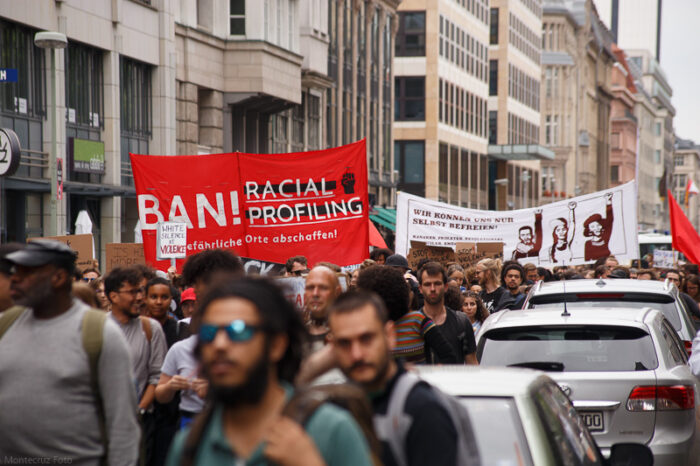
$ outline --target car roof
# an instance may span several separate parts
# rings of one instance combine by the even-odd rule
[[[500,397],[511,397],[528,396],[531,387],[545,382],[551,379],[542,372],[530,369],[452,365],[430,366],[424,365],[414,368],[418,376],[432,385],[439,387],[444,392],[454,396],[477,396]]]
[[[567,294],[581,292],[597,292],[602,293],[611,292],[633,292],[662,294],[671,295],[675,286],[670,280],[664,282],[652,280],[622,279],[579,279],[574,280],[539,282],[533,286],[533,292],[532,296],[563,293],[565,288]]]
[[[490,316],[488,324],[488,331],[494,328],[507,327],[549,325],[595,325],[618,326],[632,326],[645,329],[646,323],[663,314],[659,311],[648,307],[639,308],[627,307],[606,307],[594,308],[579,306],[573,303],[567,305],[568,316],[563,316],[564,308],[563,302],[560,309],[544,309],[504,310]]]

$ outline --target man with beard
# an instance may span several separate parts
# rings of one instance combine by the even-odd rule
[[[446,341],[452,346],[453,353],[457,356],[457,360],[474,365],[478,364],[476,357],[476,344],[472,326],[465,314],[451,309],[445,305],[444,300],[447,287],[447,275],[442,265],[436,262],[428,262],[419,270],[418,277],[422,294],[424,298],[424,306],[420,311],[434,322]],[[430,362],[437,364],[454,362],[443,360],[431,349],[427,356]]]
[[[376,295],[362,291],[353,291],[342,294],[330,309],[329,323],[331,334],[330,339],[338,365],[348,378],[360,385],[370,396],[373,408],[375,425],[385,425],[390,403],[398,382],[406,372],[402,365],[393,358],[392,354],[396,341],[394,323],[388,320],[388,313],[384,304]],[[382,444],[381,462],[386,466],[401,464],[389,445],[399,442],[404,448],[404,457],[409,459],[412,466],[429,465],[455,465],[457,458],[457,434],[449,414],[440,403],[428,384],[419,383],[410,390],[403,408],[406,419],[411,422],[403,440],[398,428],[376,429]]]
[[[153,413],[153,402],[155,398],[155,389],[159,380],[161,368],[167,349],[165,337],[161,325],[154,319],[140,315],[139,303],[144,301],[145,289],[140,287],[144,277],[136,268],[115,268],[105,278],[105,292],[111,304],[110,318],[118,324],[125,336],[130,349],[135,384],[139,401],[138,407],[143,433],[143,453],[146,464],[151,464],[153,460],[153,446],[155,431],[155,419]]]
[[[136,414],[136,399],[127,343],[118,326],[101,311],[94,310],[71,296],[72,277],[75,270],[76,253],[64,244],[49,240],[34,240],[21,250],[9,254],[5,257],[13,265],[11,280],[11,294],[17,306],[0,315],[0,443],[0,461],[4,463],[38,463],[42,459],[60,458],[65,463],[96,466],[100,464],[133,465],[137,460],[139,435]],[[100,331],[102,339],[89,338]]]
[[[487,258],[479,261],[476,266],[476,275],[482,289],[480,296],[489,314],[500,310],[499,305],[503,296],[507,291],[500,286],[500,261],[491,258]]]
[[[520,286],[523,282],[524,275],[524,271],[522,266],[516,262],[509,262],[502,268],[502,278],[506,292],[502,294],[500,301],[496,306],[496,310],[509,309],[521,309],[526,295],[520,291]]]
[[[304,296],[304,304],[308,317],[307,327],[312,341],[312,351],[316,351],[322,348],[325,343],[326,334],[328,333],[327,320],[327,311],[329,307],[342,290],[336,274],[329,267],[316,265],[309,273],[306,278]]]
[[[212,289],[200,304],[201,314],[195,314],[199,337],[195,352],[204,376],[208,379],[210,402],[189,429],[177,435],[166,464],[173,466],[184,464],[213,466],[235,464],[328,465],[371,465],[367,444],[353,418],[345,411],[335,406],[325,403],[315,410],[303,427],[282,415],[283,408],[294,392],[292,384],[300,364],[305,329],[298,314],[275,285],[260,279],[243,278]]]

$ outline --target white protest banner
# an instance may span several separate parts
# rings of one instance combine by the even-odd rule
[[[678,258],[678,252],[669,250],[654,249],[653,254],[653,266],[656,268],[675,268]]]
[[[158,260],[169,259],[177,259],[186,257],[187,253],[187,224],[176,222],[160,222],[157,226],[157,234],[156,251]]]
[[[411,248],[411,242],[420,242],[432,246],[446,246],[454,248],[459,243],[503,242],[503,260],[515,259],[523,263],[531,262],[542,266],[573,265],[593,262],[598,258],[613,255],[622,263],[638,258],[639,252],[637,241],[637,202],[634,181],[614,188],[534,208],[508,211],[490,211],[467,209],[400,192],[397,200],[396,253],[406,256]]]

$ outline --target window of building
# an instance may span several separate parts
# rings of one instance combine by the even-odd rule
[[[421,121],[425,120],[425,77],[395,77],[395,121]]]
[[[307,94],[302,92],[302,103],[293,107],[291,111],[292,117],[291,152],[300,152],[304,150],[304,137],[305,115],[305,109],[307,102]]]
[[[655,150],[654,155],[654,163],[657,164],[661,163],[661,151],[659,150]]]
[[[103,117],[103,107],[104,103],[103,90],[102,52],[98,49],[84,46],[71,42],[66,50],[65,58],[66,64],[66,77],[65,81],[67,114],[67,123],[90,128],[100,128]]]
[[[660,122],[657,122],[655,126],[655,134],[656,136],[660,136],[661,135],[661,131],[662,125]]]
[[[617,149],[621,148],[620,147],[620,134],[619,132],[615,132],[611,134],[611,144],[612,148]]]
[[[448,158],[449,156],[449,152],[448,145],[440,142],[439,149],[439,200],[443,202],[448,202],[448,174],[449,170],[448,168],[449,162]]]
[[[424,141],[394,141],[394,168],[398,173],[398,189],[416,195],[423,196],[425,191],[424,187],[425,151],[425,146]]]
[[[230,35],[245,35],[245,0],[230,0]]]
[[[425,11],[419,12],[400,12],[398,16],[399,26],[398,32],[396,36],[396,48],[395,52],[396,56],[425,56]]]
[[[129,152],[144,154],[149,154],[148,144],[152,133],[152,115],[151,66],[122,56],[120,60],[120,113],[121,135],[121,161],[122,185],[133,185]]]
[[[489,111],[489,124],[488,122],[489,130],[489,144],[497,144],[497,111]]]
[[[498,95],[498,60],[489,60],[489,95],[493,96]]]
[[[4,112],[8,112],[29,117],[45,116],[46,101],[43,65],[44,51],[34,46],[33,39],[34,31],[15,24],[0,20],[0,62],[4,68],[16,69],[19,77],[18,81],[14,83],[1,83],[0,88],[0,109]]]
[[[490,44],[494,45],[499,43],[498,37],[499,23],[499,8],[490,8]]]
[[[619,181],[619,165],[611,165],[610,176],[610,181],[614,183]]]
[[[674,166],[683,166],[685,157],[684,155],[676,155],[678,156],[674,156]]]
[[[288,153],[288,135],[289,115],[289,111],[286,110],[270,116],[270,123],[269,130],[272,137],[272,142],[271,153]]]
[[[308,104],[307,108],[308,112],[308,135],[307,146],[308,150],[319,150],[321,146],[321,100],[319,96],[309,93],[308,96]]]

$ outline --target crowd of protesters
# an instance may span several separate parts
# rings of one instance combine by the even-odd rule
[[[520,309],[531,286],[537,281],[622,278],[669,280],[678,286],[691,311],[699,316],[700,286],[697,265],[668,270],[623,266],[610,256],[590,266],[543,268],[536,265],[486,258],[469,267],[423,261],[412,271],[405,257],[379,248],[349,274],[330,261],[310,265],[304,256],[289,257],[283,276],[304,279],[303,309],[296,309],[287,297],[284,281],[245,276],[241,260],[231,252],[211,249],[189,257],[179,275],[173,268],[166,273],[142,265],[115,269],[102,276],[98,265],[79,272],[73,250],[50,239],[0,246],[0,450],[12,462],[36,458],[57,458],[76,464],[173,465],[247,464],[316,465],[405,464],[455,464],[458,432],[430,386],[422,383],[410,388],[403,411],[413,422],[398,429],[385,419],[395,390],[413,364],[477,364],[475,338],[488,315],[506,309]]]

